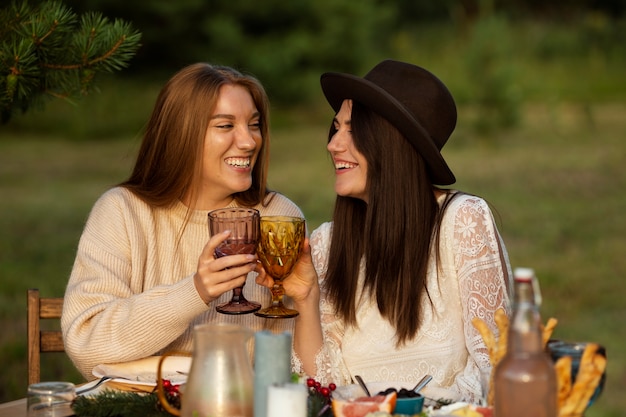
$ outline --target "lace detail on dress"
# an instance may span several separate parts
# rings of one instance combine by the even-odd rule
[[[319,276],[321,293],[320,306],[324,345],[316,356],[317,372],[313,377],[325,384],[331,382],[341,385],[352,383],[352,375],[359,374],[369,381],[388,381],[414,383],[427,373],[432,374],[435,380],[431,384],[455,390],[467,401],[476,401],[481,396],[480,369],[490,370],[489,356],[480,335],[471,323],[473,317],[481,317],[495,332],[494,312],[502,307],[508,310],[507,279],[510,275],[510,266],[491,213],[485,201],[478,197],[460,194],[451,201],[442,220],[439,256],[440,265],[438,275],[433,253],[429,262],[427,284],[434,305],[425,307],[422,327],[413,341],[399,348],[395,347],[395,330],[379,314],[375,302],[366,299],[358,306],[358,327],[345,328],[343,322],[337,318],[324,290],[324,286],[332,227],[332,223],[325,223],[311,234],[312,259]],[[294,370],[302,371],[300,359],[293,353]]]

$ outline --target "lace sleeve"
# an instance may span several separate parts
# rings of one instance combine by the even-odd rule
[[[351,384],[351,377],[342,359],[341,348],[341,340],[344,332],[343,326],[336,316],[333,308],[326,298],[323,283],[326,275],[331,233],[332,229],[332,223],[324,223],[311,234],[311,251],[312,259],[318,275],[321,293],[320,300],[320,309],[322,329],[324,342],[322,347],[315,357],[316,369],[316,375],[307,375],[314,378],[320,383],[325,384],[332,382],[338,385]],[[304,374],[301,360],[294,350],[292,354],[292,370],[300,375]]]
[[[511,270],[507,253],[497,229],[491,212],[486,202],[481,198],[470,196],[461,196],[452,202],[444,222],[452,222],[452,227],[444,226],[446,238],[451,238],[454,251],[454,262],[458,277],[459,289],[462,306],[463,321],[466,346],[470,355],[465,371],[457,376],[457,386],[466,400],[477,401],[480,397],[481,393],[480,372],[488,373],[492,370],[487,349],[480,334],[472,324],[472,320],[477,317],[485,321],[497,336],[498,332],[494,317],[494,312],[501,308],[510,313],[508,289]]]

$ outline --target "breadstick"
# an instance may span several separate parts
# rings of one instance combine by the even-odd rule
[[[556,361],[555,368],[557,379],[557,403],[558,409],[562,408],[570,394],[572,386],[571,368],[572,360],[572,356],[563,356]]]
[[[495,313],[495,321],[497,325],[499,332],[499,337],[497,342],[496,349],[495,361],[494,366],[498,364],[505,355],[507,350],[508,336],[509,323],[509,319],[504,309],[499,308]]]
[[[498,309],[494,314],[494,318],[497,326],[499,335],[497,341],[494,334],[486,323],[482,319],[475,317],[471,322],[479,332],[487,348],[492,369],[489,382],[490,386],[487,401],[488,405],[494,406],[495,392],[493,388],[494,382],[493,383],[495,368],[506,353],[507,347],[507,342],[509,319],[504,309]]]
[[[496,344],[495,338],[493,333],[486,323],[481,319],[477,317],[473,317],[472,322],[473,326],[477,329],[481,336],[487,348],[488,353],[492,367],[494,364]]]
[[[551,317],[552,318],[549,318],[545,325],[546,326],[542,326],[542,336],[543,346],[545,347],[550,339],[555,328],[558,322],[559,321],[555,318]]]
[[[589,343],[583,352],[580,363],[579,370],[569,396],[560,411],[558,416],[581,416],[587,406],[589,401],[600,381],[606,367],[606,358],[602,355],[597,353],[599,345],[593,343]]]

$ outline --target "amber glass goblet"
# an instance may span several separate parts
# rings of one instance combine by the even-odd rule
[[[256,252],[259,238],[259,222],[260,216],[258,210],[246,208],[226,208],[212,211],[208,213],[209,223],[209,229],[212,236],[227,230],[231,231],[230,236],[215,249],[215,256],[219,258],[225,256],[239,254],[253,254]],[[243,286],[237,288],[233,289],[232,297],[230,301],[216,306],[216,310],[221,313],[234,315],[251,313],[261,309],[261,304],[253,301],[249,301],[244,297],[243,290]]]
[[[306,233],[305,222],[304,218],[284,216],[262,216],[260,222],[260,237],[257,252],[260,261],[265,270],[274,280],[274,285],[271,289],[272,296],[271,305],[255,313],[258,316],[269,318],[290,318],[299,315],[298,311],[286,307],[283,302],[284,294],[283,281],[291,272],[301,253]]]

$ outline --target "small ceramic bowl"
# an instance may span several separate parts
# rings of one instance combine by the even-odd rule
[[[422,412],[424,401],[424,397],[421,395],[417,395],[419,396],[404,398],[397,398],[395,407],[394,414],[411,415],[418,414]]]
[[[581,358],[587,344],[586,342],[574,342],[552,339],[547,343],[548,350],[554,362],[556,362],[560,357],[567,356],[572,356],[572,370],[571,368],[572,383],[574,382],[579,369]],[[603,390],[606,379],[606,371],[605,371],[594,393],[589,401],[588,406],[591,406],[599,396]],[[606,357],[606,349],[600,345],[598,353]]]

